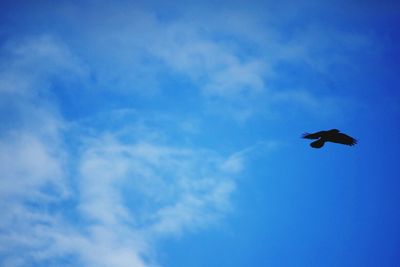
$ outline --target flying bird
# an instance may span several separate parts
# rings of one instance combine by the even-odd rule
[[[321,148],[325,143],[326,142],[330,142],[347,145],[352,146],[356,144],[357,144],[357,140],[348,135],[342,133],[337,129],[332,129],[328,131],[321,131],[314,133],[305,133],[301,136],[306,139],[318,139],[315,141],[310,143],[310,146],[314,148]]]

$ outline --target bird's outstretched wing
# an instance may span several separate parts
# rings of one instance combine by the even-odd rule
[[[342,133],[336,133],[336,134],[330,137],[329,140],[330,141],[336,143],[344,144],[347,145],[352,146],[356,144],[357,144],[357,140],[352,137]]]
[[[307,132],[302,135],[302,138],[309,139],[317,139],[322,137],[325,132],[326,131],[318,131],[320,132],[312,133],[307,133]]]

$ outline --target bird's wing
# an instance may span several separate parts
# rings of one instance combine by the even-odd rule
[[[342,133],[337,133],[328,140],[332,142],[333,142],[347,145],[352,146],[356,144],[357,144],[357,140],[352,137]]]
[[[325,141],[321,138],[321,139],[314,141],[310,143],[310,146],[314,148],[320,148],[324,146]]]
[[[311,139],[317,139],[322,137],[325,132],[326,131],[318,131],[320,132],[312,133],[307,133],[307,132],[302,135],[302,138]]]

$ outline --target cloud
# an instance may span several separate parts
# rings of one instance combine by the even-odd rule
[[[61,5],[39,14],[46,23],[46,28],[37,28],[37,32],[50,32],[39,36],[28,35],[8,40],[1,49],[0,78],[0,186],[0,206],[3,212],[0,221],[0,261],[6,266],[28,266],[33,265],[143,267],[157,266],[157,253],[152,245],[160,239],[196,231],[217,223],[234,209],[231,201],[237,188],[237,178],[246,167],[246,158],[253,147],[232,154],[219,152],[185,141],[202,130],[203,119],[201,115],[193,120],[179,120],[172,127],[167,115],[161,119],[159,113],[130,107],[132,100],[150,95],[158,101],[178,88],[167,82],[186,82],[198,107],[197,113],[212,112],[242,121],[279,105],[310,107],[316,110],[327,103],[337,104],[329,97],[321,97],[320,91],[280,85],[281,80],[295,80],[279,64],[305,63],[308,68],[329,73],[329,50],[340,63],[348,44],[361,45],[352,35],[336,35],[330,39],[334,44],[318,42],[328,36],[312,28],[306,35],[302,29],[292,35],[283,33],[285,29],[253,17],[250,13],[225,10],[195,15],[195,11],[163,17],[159,12],[122,4],[112,8],[100,3],[92,12],[73,4]],[[76,111],[78,119],[68,121],[61,107],[65,100],[60,90],[69,90],[76,101],[87,95],[96,97],[82,100],[81,110]],[[67,21],[63,26],[49,22],[55,19]],[[185,136],[170,134],[182,130]],[[95,102],[100,97],[104,102]]]
[[[0,73],[0,106],[3,112],[1,116],[2,125],[0,136],[0,166],[1,182],[0,196],[3,215],[0,220],[0,228],[2,232],[0,239],[0,254],[6,265],[13,266],[26,266],[27,262],[31,261],[34,254],[48,243],[48,236],[42,233],[42,229],[57,222],[57,217],[53,213],[53,209],[68,198],[70,191],[68,187],[66,165],[67,156],[62,145],[62,131],[64,127],[64,123],[54,106],[50,101],[49,90],[52,86],[51,79],[55,76],[81,75],[81,67],[77,62],[69,57],[69,52],[66,48],[47,36],[39,36],[17,41],[9,41],[2,49],[4,55]]]
[[[235,177],[240,170],[225,168],[228,158],[210,150],[167,144],[151,131],[157,131],[157,126],[148,127],[150,118],[142,122],[142,129],[129,141],[119,135],[125,129],[115,129],[107,134],[107,129],[94,127],[88,136],[86,128],[92,125],[87,121],[77,121],[78,125],[67,123],[62,117],[52,93],[54,89],[53,77],[60,75],[72,80],[85,78],[86,67],[66,46],[47,36],[14,43],[15,53],[8,52],[11,69],[3,69],[0,82],[3,86],[0,93],[10,101],[2,101],[2,109],[7,110],[11,117],[3,117],[6,126],[0,135],[1,183],[0,197],[3,214],[0,220],[0,261],[7,266],[24,266],[48,264],[52,266],[129,266],[142,267],[157,266],[155,252],[151,244],[161,238],[198,230],[218,222],[232,209],[230,199],[236,187]],[[121,110],[110,113],[114,116],[138,115],[130,110]],[[78,150],[67,143],[70,138],[80,142]],[[36,64],[43,60],[48,62],[31,73]],[[24,81],[23,85],[13,81],[9,77],[18,77]]]
[[[290,91],[302,90],[319,105],[316,111],[323,107],[324,103],[318,104],[321,98],[332,98],[334,104],[337,97],[331,94],[327,86],[316,83],[314,89],[306,88],[299,84],[305,82],[299,78],[312,73],[319,73],[322,80],[330,78],[332,68],[356,67],[347,55],[367,51],[371,44],[367,36],[312,23],[304,21],[294,12],[296,5],[291,5],[281,12],[274,12],[274,5],[256,5],[252,8],[244,8],[243,4],[237,3],[231,8],[222,8],[210,11],[208,4],[197,6],[189,5],[184,8],[179,8],[169,15],[161,7],[156,9],[153,5],[120,3],[114,6],[103,2],[94,8],[86,5],[60,4],[50,10],[55,14],[67,22],[61,28],[68,34],[58,37],[65,40],[90,68],[92,83],[88,86],[99,93],[110,92],[136,98],[143,97],[160,98],[173,92],[170,82],[173,81],[188,88],[197,96],[195,101],[204,108],[205,112],[236,118],[242,122],[261,113],[268,113],[276,107],[274,104],[283,98],[275,96],[284,94],[289,95]],[[298,97],[286,97],[283,103],[296,105],[308,110],[307,101],[298,101]],[[44,13],[49,20],[54,20],[54,15]],[[55,27],[51,29],[57,37],[59,28]],[[302,10],[307,9],[308,5],[299,5]],[[258,12],[258,8],[266,11],[262,15]],[[290,83],[289,87],[281,84]]]
[[[3,253],[8,254],[7,260],[13,260],[12,251],[20,251],[19,258],[25,261],[16,266],[25,266],[32,258],[33,262],[54,261],[68,255],[85,266],[153,266],[154,259],[146,260],[153,252],[149,244],[163,237],[180,234],[189,231],[196,231],[206,226],[217,222],[231,209],[230,198],[235,189],[237,169],[231,169],[226,173],[226,159],[210,151],[199,150],[146,143],[125,144],[109,135],[88,143],[80,158],[76,191],[72,190],[67,199],[57,198],[50,202],[36,196],[29,198],[35,206],[25,205],[24,201],[28,199],[25,188],[19,196],[14,195],[16,200],[7,200],[11,207],[5,210],[1,229],[7,233],[0,241]],[[49,207],[54,206],[59,208],[52,212],[35,207]],[[77,204],[66,210],[62,201]],[[40,165],[40,158],[29,158]],[[34,173],[30,173],[28,179],[32,181]],[[71,220],[68,214],[73,216],[77,221]]]
[[[315,84],[315,88],[304,88],[301,76],[307,76],[311,73],[318,74],[320,80],[331,80],[331,70],[338,67],[351,69],[356,67],[349,56],[361,55],[372,46],[371,40],[365,35],[312,24],[306,25],[300,24],[292,28],[288,27],[284,18],[266,9],[270,19],[265,21],[247,11],[239,12],[233,9],[221,9],[217,13],[209,12],[205,13],[193,11],[162,24],[155,19],[149,30],[151,41],[147,49],[149,54],[161,58],[165,65],[179,73],[189,77],[199,89],[203,98],[213,110],[220,109],[224,113],[228,113],[241,120],[245,120],[263,112],[276,109],[276,104],[294,105],[308,110],[312,109],[316,114],[318,110],[330,107],[334,110],[344,107],[335,106],[341,99],[331,94],[327,86],[312,80],[307,82],[308,86]],[[326,102],[331,102],[327,107]]]
[[[262,59],[253,58],[245,59],[241,59],[235,52],[235,50],[226,43],[217,41],[202,33],[200,25],[191,23],[191,27],[187,27],[183,21],[178,20],[167,26],[167,30],[160,32],[161,38],[152,43],[150,47],[150,52],[159,57],[169,66],[191,78],[201,89],[205,96],[214,96],[226,98],[231,98],[244,97],[262,92],[264,88],[263,76],[267,68]]]
[[[51,103],[48,97],[51,86],[51,78],[55,75],[59,76],[68,75],[82,75],[81,67],[66,48],[47,36],[39,36],[19,42],[15,41],[7,42],[3,49],[8,57],[3,63],[0,74],[0,87],[1,109],[5,112],[1,115],[2,125],[0,140],[0,152],[1,162],[0,167],[2,178],[1,197],[38,196],[48,187],[59,188],[59,193],[65,190],[65,185],[63,185],[65,157],[62,147],[61,135],[64,125],[63,121],[55,108]]]
[[[229,209],[229,198],[235,187],[234,172],[228,173],[222,170],[221,166],[225,164],[225,159],[207,151],[158,145],[150,143],[122,144],[113,138],[109,137],[99,141],[87,151],[83,157],[81,170],[82,176],[81,195],[82,201],[79,208],[91,219],[107,224],[122,221],[135,225],[149,234],[173,234],[180,233],[186,229],[201,228],[219,217]]]
[[[81,61],[60,41],[49,35],[42,35],[9,40],[2,48],[2,52],[10,58],[0,65],[1,71],[0,82],[0,92],[5,93],[11,93],[15,96],[24,96],[26,97],[39,92],[46,92],[50,86],[49,82],[54,78],[67,80],[70,78],[82,77],[87,74],[87,70]]]
[[[2,175],[0,195],[4,197],[10,196],[14,197],[28,194],[30,193],[34,196],[39,193],[35,191],[42,186],[55,182],[54,186],[59,186],[59,179],[63,176],[62,155],[57,155],[57,150],[50,147],[51,142],[45,141],[34,135],[24,132],[20,133],[15,133],[8,137],[0,139],[0,156],[1,162],[0,167]]]

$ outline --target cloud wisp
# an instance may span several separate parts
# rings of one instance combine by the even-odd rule
[[[236,187],[235,179],[241,168],[240,158],[236,158],[234,163],[226,164],[229,157],[224,157],[215,152],[199,148],[180,147],[163,143],[154,139],[150,141],[136,134],[136,139],[128,141],[122,139],[115,133],[102,133],[103,129],[98,129],[88,137],[83,133],[73,137],[68,135],[70,125],[62,119],[50,93],[53,89],[52,76],[59,71],[77,79],[85,78],[83,67],[66,48],[51,38],[46,36],[20,43],[9,63],[13,68],[3,69],[0,94],[11,101],[2,104],[14,118],[2,118],[8,126],[2,131],[0,142],[1,199],[3,215],[0,221],[0,248],[1,262],[7,266],[28,266],[32,264],[99,266],[130,266],[141,267],[156,266],[156,253],[150,244],[161,238],[180,235],[188,231],[196,231],[217,222],[232,209],[230,199]],[[68,137],[80,140],[79,150],[75,150],[67,145]],[[40,60],[50,61],[47,66],[42,66],[33,73],[29,71]],[[24,81],[23,85],[10,81],[12,76]],[[148,135],[145,128],[141,134]],[[81,130],[86,125],[79,125]]]
[[[233,210],[231,199],[237,189],[237,178],[246,167],[245,158],[254,147],[230,154],[180,141],[200,132],[203,125],[212,126],[204,117],[217,115],[244,121],[279,105],[284,105],[286,109],[297,105],[316,110],[330,102],[333,110],[337,105],[330,96],[322,99],[319,90],[289,88],[293,81],[279,66],[283,64],[305,63],[308,67],[325,73],[329,67],[318,56],[314,38],[322,39],[313,31],[301,40],[302,32],[287,36],[273,26],[268,26],[248,14],[224,10],[209,15],[209,23],[204,24],[204,18],[178,14],[166,19],[155,12],[122,4],[110,9],[102,3],[92,13],[79,10],[72,4],[67,7],[61,4],[44,15],[44,19],[59,15],[67,22],[63,27],[66,33],[61,39],[57,26],[46,28],[50,33],[39,35],[28,35],[8,40],[1,48],[0,79],[0,200],[2,211],[0,222],[0,262],[6,266],[87,266],[144,267],[157,266],[157,254],[153,245],[157,240],[199,230],[217,223]],[[141,119],[141,127],[136,128],[130,117],[152,112],[132,105],[149,96],[166,109],[177,106],[175,102],[159,100],[181,89],[171,85],[183,79],[193,92],[190,96],[196,103],[198,118],[182,122],[175,117],[179,139],[172,142],[165,125],[150,116]],[[69,104],[60,90],[67,90],[88,114],[78,109],[69,121],[65,114]],[[323,45],[335,51],[335,59],[342,60],[341,53],[327,43]],[[339,32],[334,39],[338,43],[347,43]],[[89,119],[99,116],[103,120],[98,125]],[[287,89],[281,82],[287,79],[291,81]],[[136,131],[128,137],[120,135],[132,130]],[[39,26],[36,32],[47,31]],[[115,114],[122,123],[117,124]],[[192,112],[191,107],[182,112]]]
[[[153,10],[149,7],[126,4],[110,5],[103,3],[88,11],[88,7],[84,5],[80,8],[72,4],[66,6],[61,4],[52,11],[67,22],[64,30],[69,33],[65,36],[66,41],[90,67],[93,90],[98,90],[136,97],[159,97],[174,93],[170,84],[165,83],[165,79],[178,83],[184,80],[194,93],[198,94],[198,101],[205,111],[233,117],[242,121],[278,108],[280,104],[293,105],[309,110],[308,103],[313,102],[313,114],[325,106],[336,106],[339,101],[317,81],[308,81],[314,88],[303,87],[304,81],[297,77],[317,72],[322,78],[329,77],[331,69],[338,65],[351,68],[355,66],[346,56],[354,52],[367,50],[371,45],[367,37],[330,28],[329,32],[318,26],[298,24],[295,28],[287,25],[286,17],[276,15],[268,5],[264,8],[268,19],[253,16],[249,10],[222,9],[215,12],[197,11],[193,6],[165,18],[159,10]],[[297,76],[293,76],[293,70],[301,69]],[[108,17],[100,21],[98,17]],[[305,93],[292,93],[299,90]],[[56,35],[58,29],[53,29]],[[70,10],[74,10],[73,17]]]
[[[236,183],[234,178],[240,168],[240,159],[236,158],[227,164],[225,159],[210,152],[164,146],[146,143],[124,144],[109,136],[93,141],[84,151],[80,159],[76,189],[66,198],[59,198],[48,201],[33,195],[30,199],[31,205],[25,204],[29,197],[25,194],[21,196],[14,195],[14,199],[7,202],[18,203],[18,209],[14,206],[6,210],[2,225],[6,234],[1,241],[4,250],[7,242],[9,248],[21,251],[21,259],[38,261],[55,260],[61,255],[68,255],[87,266],[152,266],[152,262],[146,262],[143,257],[154,253],[147,245],[163,237],[179,235],[188,231],[195,231],[218,221],[231,209],[230,198],[235,189]],[[70,203],[66,208],[62,202]],[[68,217],[72,212],[74,220]]]

